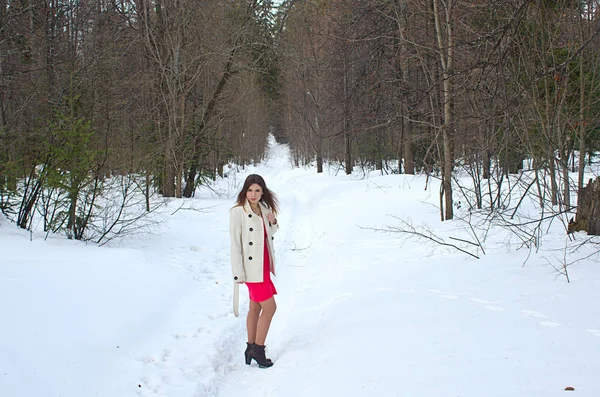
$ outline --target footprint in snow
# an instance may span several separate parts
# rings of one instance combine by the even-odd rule
[[[155,377],[157,376],[153,376],[149,378],[147,377],[143,377],[140,381],[138,388],[141,392],[148,391],[157,394],[161,392],[162,386],[162,382]]]
[[[172,350],[165,349],[159,357],[152,355],[142,357],[137,360],[141,362],[148,365],[153,364],[166,363],[170,358],[172,354]]]
[[[600,330],[590,329],[586,330],[591,334],[595,336],[600,337]]]
[[[137,360],[145,364],[151,364],[156,362],[157,361],[155,357],[151,356],[145,356],[140,358]]]
[[[161,357],[161,361],[164,363],[168,362],[172,355],[172,351],[173,350],[165,349],[162,354]]]
[[[211,320],[218,320],[229,316],[229,312],[223,312],[219,314],[207,315],[206,317]],[[207,332],[210,332],[210,330],[207,330]]]
[[[203,326],[202,326],[198,328],[197,329],[193,335],[191,335],[195,338],[207,331],[207,328]]]

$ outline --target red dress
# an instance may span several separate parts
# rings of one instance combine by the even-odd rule
[[[264,257],[263,266],[263,282],[254,283],[250,282],[245,282],[248,287],[250,300],[257,302],[262,302],[269,299],[274,296],[277,292],[273,283],[270,277],[270,260],[268,246],[266,227],[263,220],[263,228],[264,232],[263,241],[264,250],[263,259]]]

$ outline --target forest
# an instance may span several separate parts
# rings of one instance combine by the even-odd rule
[[[386,173],[423,174],[440,180],[440,220],[453,219],[459,202],[470,210],[499,214],[517,210],[520,202],[507,204],[513,186],[555,215],[574,210],[600,145],[600,0],[264,0],[1,0],[0,5],[0,211],[20,228],[30,229],[34,224],[69,238],[101,242],[137,223],[142,215],[128,215],[129,207],[151,212],[161,198],[193,197],[196,187],[226,176],[230,167],[243,167],[263,159],[268,135],[290,146],[295,167],[313,163],[318,173],[328,164],[349,175],[358,168]],[[472,177],[468,186],[457,181],[457,173]]]

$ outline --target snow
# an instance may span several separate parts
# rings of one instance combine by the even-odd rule
[[[426,187],[425,177],[371,173],[346,176],[332,168],[318,175],[312,167],[292,168],[288,147],[270,142],[267,160],[218,181],[209,188],[200,189],[193,199],[174,199],[157,215],[159,224],[154,230],[114,241],[103,247],[20,230],[0,217],[0,397],[163,396],[176,397],[283,396],[506,396],[549,397],[572,393],[578,396],[600,396],[600,308],[599,304],[600,274],[596,256],[569,266],[570,283],[550,265],[559,263],[567,236],[559,222],[550,227],[541,250],[514,249],[505,230],[491,228],[484,243],[485,252],[470,248],[480,259],[403,234],[381,231],[403,219],[418,227],[426,225],[439,236],[469,238],[461,221],[440,222],[436,181]],[[280,229],[276,236],[278,306],[267,341],[267,353],[276,365],[265,370],[244,364],[246,295],[242,285],[240,318],[233,317],[231,273],[229,262],[228,211],[247,174],[260,173],[281,200]],[[594,247],[586,246],[570,256],[583,258],[593,253]]]

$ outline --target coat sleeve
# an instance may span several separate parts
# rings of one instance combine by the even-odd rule
[[[242,251],[242,220],[239,214],[239,207],[230,209],[230,254],[233,277],[234,281],[239,282],[246,281],[246,274],[243,266]]]

